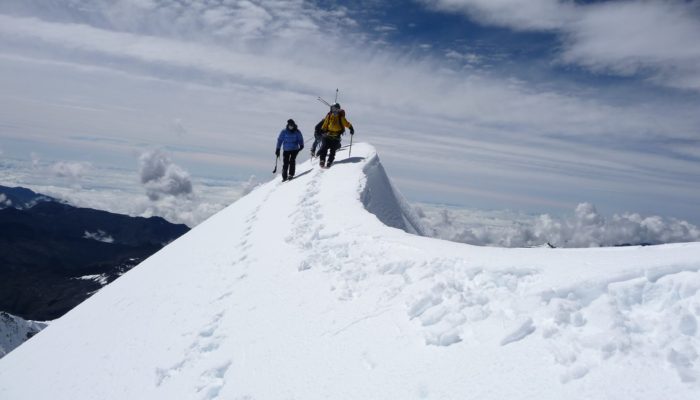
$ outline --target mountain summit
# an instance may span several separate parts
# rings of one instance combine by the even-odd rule
[[[587,398],[696,399],[700,380],[700,271],[700,243],[640,247],[581,249],[506,249],[477,247],[419,236],[422,229],[386,174],[373,147],[355,144],[351,159],[339,152],[339,161],[327,171],[301,163],[296,179],[283,183],[276,177],[182,236],[52,324],[0,361],[0,399],[416,399],[582,399]]]

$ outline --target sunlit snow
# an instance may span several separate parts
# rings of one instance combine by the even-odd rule
[[[574,249],[512,249],[480,247],[423,237],[405,231],[422,232],[421,224],[392,185],[371,145],[356,143],[349,159],[344,149],[331,169],[325,171],[307,162],[298,166],[296,179],[282,184],[278,176],[201,224],[111,284],[0,361],[0,399],[444,399],[666,399],[696,399],[700,388],[700,339],[697,326],[700,315],[700,242],[641,247]]]

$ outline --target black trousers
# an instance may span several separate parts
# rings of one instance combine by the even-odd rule
[[[299,150],[293,150],[289,151],[283,151],[283,156],[282,177],[285,181],[288,176],[293,177],[295,173],[295,167],[297,154],[299,153]]]
[[[332,164],[335,158],[336,151],[341,147],[341,143],[340,138],[336,139],[329,137],[324,137],[322,141],[321,147],[319,151],[319,157],[321,163],[326,163],[327,153],[331,152],[328,156],[328,165]]]

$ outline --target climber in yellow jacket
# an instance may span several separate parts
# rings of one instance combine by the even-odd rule
[[[319,164],[322,168],[329,168],[332,164],[335,158],[336,151],[340,148],[341,142],[341,136],[347,127],[352,135],[354,135],[354,126],[345,118],[345,111],[341,109],[340,104],[336,103],[331,106],[331,110],[326,116],[321,127],[323,133],[323,137],[321,147],[318,153],[320,159]],[[329,160],[326,162],[327,154]]]

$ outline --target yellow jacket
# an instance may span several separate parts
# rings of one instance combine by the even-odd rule
[[[352,124],[345,118],[345,114],[342,110],[336,115],[332,113],[328,113],[323,123],[321,130],[327,133],[328,136],[335,138],[339,138],[341,134],[344,130],[343,126],[348,128],[352,128]]]

